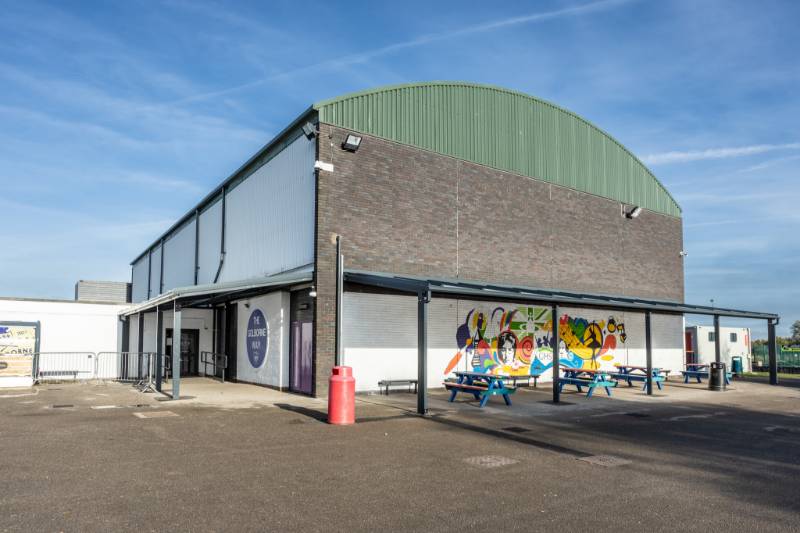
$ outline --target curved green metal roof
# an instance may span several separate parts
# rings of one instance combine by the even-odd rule
[[[681,217],[681,209],[666,189],[641,161],[607,133],[575,114],[553,104],[526,94],[496,87],[462,82],[429,82],[382,87],[318,102],[313,107],[318,113],[321,122],[395,141],[468,161],[546,181],[677,217]]]

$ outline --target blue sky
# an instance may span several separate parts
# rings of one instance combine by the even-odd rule
[[[76,279],[130,279],[128,261],[313,101],[378,85],[425,80],[465,80],[505,86],[551,100],[591,120],[621,141],[651,167],[683,207],[686,257],[686,298],[689,302],[779,312],[782,316],[781,335],[800,314],[800,285],[797,281],[800,256],[800,119],[799,4],[791,1],[666,1],[416,2],[307,1],[218,3],[201,1],[51,2],[0,0],[0,208],[5,220],[0,295],[70,298]],[[764,325],[751,323],[758,334]]]

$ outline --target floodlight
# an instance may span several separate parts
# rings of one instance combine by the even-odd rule
[[[642,208],[638,206],[635,206],[627,212],[625,213],[625,217],[629,219],[633,219],[638,217],[640,214],[642,210]]]
[[[360,146],[362,139],[362,137],[352,134],[348,134],[345,140],[342,144],[342,149],[352,152],[356,152]]]
[[[313,124],[307,121],[302,127],[302,131],[305,136],[310,140],[314,138],[318,132]]]

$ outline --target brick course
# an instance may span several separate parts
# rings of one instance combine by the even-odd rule
[[[335,235],[342,235],[346,268],[416,275],[425,275],[589,292],[683,301],[682,220],[646,210],[635,220],[624,219],[620,202],[365,135],[357,153],[346,152],[339,147],[348,131],[325,124],[319,124],[318,159],[334,164],[334,173],[318,171],[317,189],[315,377],[317,396],[327,395],[327,382],[335,350]]]

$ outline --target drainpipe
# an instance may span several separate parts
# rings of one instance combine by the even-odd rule
[[[214,279],[214,283],[217,283],[222,270],[225,258],[225,234],[226,222],[225,224],[226,216],[226,197],[227,187],[223,186],[222,192],[221,207],[222,211],[221,222],[221,235],[220,258],[217,271]]]

